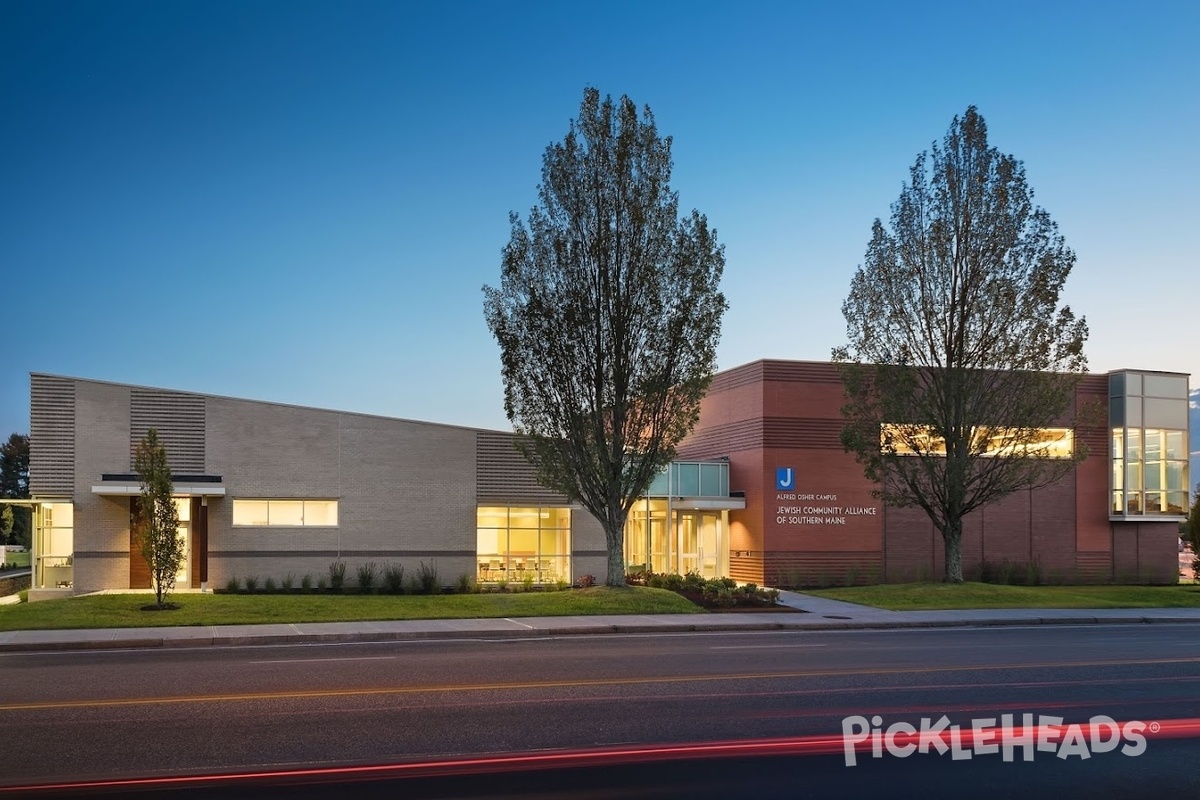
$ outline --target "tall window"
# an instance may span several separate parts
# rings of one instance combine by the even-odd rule
[[[483,582],[532,580],[540,583],[571,579],[569,559],[570,549],[571,512],[569,508],[541,507],[488,506],[477,508],[477,541],[478,579]]]
[[[1179,374],[1159,373],[1118,372],[1110,374],[1111,480],[1110,516],[1179,519],[1187,515],[1189,490],[1188,391],[1187,377]]]
[[[233,499],[233,526],[295,527],[336,527],[338,523],[338,500],[294,499]]]
[[[45,502],[38,505],[34,535],[34,588],[55,588],[73,586],[73,503],[69,502]]]

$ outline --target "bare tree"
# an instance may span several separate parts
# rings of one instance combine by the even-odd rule
[[[963,516],[1019,490],[1043,486],[1061,479],[1087,451],[1074,436],[1058,442],[1049,429],[1063,424],[1073,405],[1075,385],[1087,366],[1083,351],[1088,326],[1066,306],[1059,307],[1059,294],[1076,259],[1046,211],[1035,205],[1021,162],[988,146],[986,124],[973,106],[960,118],[955,118],[941,145],[919,155],[886,226],[876,219],[863,265],[857,271],[843,309],[850,343],[834,351],[834,361],[840,361],[848,398],[842,442],[879,486],[877,493],[889,505],[922,507],[945,539],[945,581],[962,582],[961,544]]]
[[[511,238],[503,253],[501,287],[484,289],[486,319],[501,348],[506,412],[543,484],[582,504],[601,523],[607,537],[608,585],[625,585],[624,527],[630,507],[674,456],[677,443],[692,429],[715,367],[715,352],[726,301],[718,289],[725,253],[701,213],[679,218],[677,193],[671,190],[671,137],[659,137],[649,106],[639,110],[626,96],[617,105],[590,87],[564,140],[545,150],[538,204],[530,212],[527,226],[511,213]]]
[[[157,429],[151,428],[137,447],[135,453],[135,470],[139,477],[141,489],[135,525],[141,553],[149,568],[158,608],[164,608],[167,595],[174,590],[176,577],[184,556],[184,546],[178,535],[179,521],[178,513],[172,497],[173,485],[165,447],[159,442]]]

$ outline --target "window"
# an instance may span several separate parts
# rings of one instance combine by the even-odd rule
[[[233,499],[233,526],[295,527],[336,527],[338,523],[338,500],[294,499]]]
[[[1072,428],[1058,428],[1024,429],[999,427],[980,427],[975,430],[970,454],[985,457],[1000,457],[1020,454],[1048,458],[1064,459],[1072,457],[1074,449]],[[901,455],[916,455],[920,454],[945,455],[945,442],[927,426],[915,425],[885,424],[881,426],[881,449]]]
[[[569,508],[492,506],[477,508],[477,555],[480,581],[519,581],[530,580],[541,583],[570,579],[569,559],[570,551],[571,512]]]

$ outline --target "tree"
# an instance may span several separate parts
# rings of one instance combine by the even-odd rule
[[[858,268],[843,308],[849,343],[833,352],[840,363],[847,396],[842,442],[878,486],[877,495],[890,505],[921,507],[945,540],[945,581],[962,582],[961,544],[963,516],[1015,492],[1059,481],[1086,455],[1086,447],[1074,437],[1070,458],[1051,458],[1048,429],[1060,424],[1072,408],[1075,387],[1087,364],[1082,349],[1087,336],[1086,322],[1058,304],[1059,294],[1076,259],[1046,211],[1035,205],[1021,162],[988,146],[985,121],[972,106],[962,118],[955,117],[942,145],[918,156],[886,226],[876,218],[863,265]]]
[[[11,505],[6,505],[0,506],[0,545],[6,544],[10,535],[14,528],[14,516]]]
[[[1194,579],[1200,583],[1200,484],[1197,484],[1193,497],[1193,501],[1187,521],[1181,524],[1181,536],[1190,547],[1193,559],[1192,564]]]
[[[29,465],[30,453],[28,436],[13,432],[5,443],[0,444],[0,497],[14,499],[29,499]],[[30,508],[23,506],[17,506],[12,509],[13,525],[11,532],[11,541],[29,547],[32,539],[32,522]]]
[[[484,287],[486,320],[501,349],[506,414],[519,435],[519,448],[537,469],[540,481],[583,505],[603,526],[607,545],[609,586],[625,585],[624,526],[630,507],[674,456],[677,443],[691,430],[715,368],[715,351],[727,302],[717,288],[724,268],[724,249],[700,212],[679,218],[677,193],[670,188],[672,138],[659,136],[649,106],[639,109],[625,96],[616,104],[589,87],[563,141],[546,147],[537,206],[530,211],[527,227],[515,213],[510,214],[511,238],[503,252],[501,287]]]
[[[175,580],[184,555],[184,546],[178,535],[179,517],[172,497],[173,485],[165,447],[160,443],[156,429],[151,428],[135,449],[135,470],[139,478],[141,489],[135,523],[137,539],[141,553],[149,568],[158,609],[164,608],[167,595],[174,589]]]

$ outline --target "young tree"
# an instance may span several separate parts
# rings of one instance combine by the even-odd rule
[[[30,453],[28,436],[13,432],[6,442],[0,445],[0,497],[18,499],[29,498],[29,463]],[[32,529],[31,511],[27,506],[12,507],[13,525],[11,532],[11,541],[28,547],[31,543]]]
[[[724,249],[700,212],[679,218],[677,193],[670,188],[672,138],[659,136],[649,106],[639,110],[626,96],[617,105],[589,87],[563,142],[549,145],[544,154],[538,205],[531,210],[527,225],[510,213],[511,237],[503,252],[501,286],[484,288],[486,320],[501,349],[506,412],[543,484],[582,504],[601,523],[607,539],[608,586],[625,584],[624,527],[630,507],[674,456],[676,444],[694,427],[702,397],[713,375],[721,319],[728,304],[718,288],[724,265]]]
[[[1079,376],[1085,371],[1086,322],[1057,301],[1075,258],[1045,210],[1035,206],[1021,162],[988,146],[985,121],[972,106],[961,119],[956,116],[941,145],[919,155],[891,213],[890,227],[876,219],[863,265],[857,271],[843,309],[850,343],[833,351],[842,368],[847,395],[842,442],[879,486],[877,493],[890,505],[922,507],[945,540],[945,581],[962,582],[961,544],[963,516],[1011,493],[1056,482],[1087,454],[1077,438],[1070,458],[1052,458],[1046,445],[1047,429],[1059,425],[1071,409]]]
[[[184,547],[178,535],[179,520],[177,510],[172,497],[173,485],[165,447],[160,443],[156,429],[151,428],[135,450],[135,469],[141,484],[141,491],[135,523],[140,550],[149,568],[158,608],[164,608],[167,595],[174,589],[176,576],[183,559]]]

